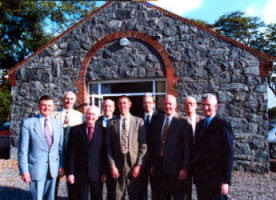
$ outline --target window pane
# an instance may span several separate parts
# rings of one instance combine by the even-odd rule
[[[156,84],[156,91],[157,93],[162,92],[166,92],[166,88],[165,81],[157,81]]]
[[[98,84],[96,83],[94,84],[90,84],[90,89],[89,94],[99,94],[98,88]]]
[[[106,83],[102,84],[102,94],[120,93],[137,93],[152,92],[152,82],[132,82],[128,83]]]

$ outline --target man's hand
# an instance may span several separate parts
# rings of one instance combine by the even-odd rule
[[[155,169],[152,165],[150,168],[150,175],[153,176],[154,174]]]
[[[74,184],[75,182],[75,176],[71,174],[72,175],[68,175],[67,178],[67,182],[70,184]]]
[[[63,177],[64,175],[64,169],[63,168],[59,168],[59,177]]]
[[[111,170],[112,178],[117,179],[118,179],[118,178],[120,175],[118,170],[116,166],[114,165],[116,164],[112,164],[111,166]]]
[[[25,173],[21,174],[21,176],[22,180],[26,183],[30,183],[31,181],[30,174],[28,173]]]
[[[179,180],[183,180],[187,178],[187,171],[185,169],[181,169],[178,174],[178,178]]]
[[[224,182],[221,186],[221,194],[226,195],[229,193],[229,185],[225,183]]]
[[[133,178],[137,178],[138,177],[140,173],[141,167],[140,165],[136,165],[133,169],[132,172],[132,176]]]
[[[101,183],[105,183],[107,179],[107,176],[104,174],[102,174],[101,177]]]

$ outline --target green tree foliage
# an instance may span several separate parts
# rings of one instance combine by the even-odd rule
[[[95,1],[46,1],[14,0],[1,0],[0,3],[0,68],[10,68],[31,54],[45,44],[56,35],[62,32],[67,28],[81,19],[85,15],[95,8]]]
[[[237,11],[226,15],[221,16],[213,25],[217,31],[223,34],[248,46],[256,49],[262,52],[272,56],[276,56],[276,24],[270,24],[266,25],[257,17],[253,17],[245,16],[245,13]],[[276,96],[276,69],[273,69],[270,76],[268,78],[268,85]]]
[[[11,100],[10,89],[10,85],[9,87],[6,77],[5,79],[5,74],[6,76],[7,72],[3,72],[0,77],[0,123],[9,120],[10,108]]]
[[[245,16],[244,12],[237,11],[232,13],[221,16],[214,24],[214,26],[216,30],[229,37],[242,43],[246,44],[250,46],[253,40],[254,41],[260,30],[260,28],[264,27],[264,23],[257,17],[251,17]]]

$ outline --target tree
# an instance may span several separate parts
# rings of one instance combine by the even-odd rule
[[[216,30],[229,37],[240,42],[245,44],[249,46],[255,41],[261,28],[264,27],[264,23],[257,17],[253,17],[245,16],[244,12],[237,11],[222,16],[215,22],[213,26],[217,29]]]
[[[62,32],[67,28],[81,19],[82,17],[95,8],[95,1],[40,1],[8,0],[6,1],[0,1],[0,68],[10,68],[31,54],[45,44],[57,34]]]
[[[248,17],[242,12],[237,11],[229,14],[221,16],[213,25],[217,31],[248,46],[256,49],[272,56],[276,56],[276,24],[269,24],[265,26],[263,22],[257,17]],[[268,79],[268,85],[276,96],[276,69],[272,69],[272,71]]]

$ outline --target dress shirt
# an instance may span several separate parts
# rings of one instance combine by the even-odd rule
[[[39,118],[43,132],[44,134],[44,130],[45,118],[43,115],[39,114]],[[52,136],[53,132],[50,120],[49,119],[48,117],[48,125],[50,129],[51,132],[50,133]]]
[[[103,127],[105,127],[105,129],[108,125],[108,123],[109,119],[110,119],[114,118],[112,117],[108,119],[107,117],[103,115],[102,122]]]
[[[196,123],[197,123],[196,120],[197,117],[195,113],[194,115],[188,116],[187,116],[189,119],[191,123],[193,132],[193,137],[195,135]]]
[[[167,120],[169,120],[168,123],[169,127],[170,126],[172,119],[174,115],[175,114],[169,115],[169,116],[165,114],[164,117],[165,115],[163,123],[162,130],[161,134],[162,134],[165,126],[166,121],[166,117],[170,118]]]
[[[64,122],[66,114],[67,111],[68,113],[69,122],[69,126],[73,126],[79,125],[83,123],[84,122],[84,118],[82,113],[76,110],[72,109],[67,110],[65,109],[60,110],[62,111],[58,111],[53,114],[55,118],[57,118],[61,120],[63,122]],[[67,127],[68,125],[65,125],[64,123],[64,127]]]
[[[153,112],[149,113],[144,113],[144,121],[146,121],[147,117],[148,115],[149,117],[149,121],[150,123],[152,118]]]
[[[216,114],[213,114],[213,115],[204,119],[207,123],[206,127],[208,127],[210,124],[212,120]],[[204,123],[205,123],[205,122],[204,121]]]

